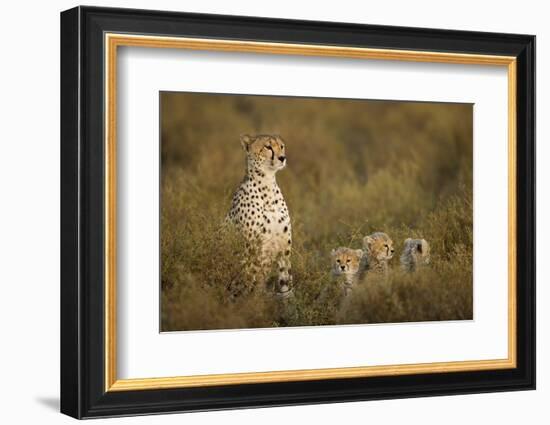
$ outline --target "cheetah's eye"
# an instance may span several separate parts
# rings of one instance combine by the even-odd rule
[[[351,260],[349,259],[347,259],[347,263],[350,263]]]
[[[340,259],[337,259],[337,263],[340,263]]]
[[[270,145],[267,145],[263,147],[267,149],[269,149],[267,150],[273,151],[273,149]]]

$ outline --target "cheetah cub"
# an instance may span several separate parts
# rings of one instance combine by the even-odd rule
[[[430,260],[430,247],[428,242],[424,239],[415,239],[407,238],[404,242],[404,248],[400,260],[403,270],[410,272],[416,271],[418,267],[429,264]]]
[[[387,275],[388,267],[388,263],[393,257],[394,251],[393,242],[386,233],[380,232],[376,232],[363,238],[363,249],[366,255],[365,268],[366,272],[370,273],[371,272]]]
[[[232,205],[227,217],[245,237],[249,242],[259,242],[260,253],[259,264],[251,264],[247,265],[253,274],[255,286],[259,283],[266,284],[271,271],[276,267],[277,277],[274,289],[277,296],[285,298],[291,294],[292,286],[290,257],[292,243],[290,218],[288,209],[276,179],[276,173],[286,166],[285,142],[279,135],[243,135],[241,139],[241,144],[246,156],[246,165],[245,176],[232,198]]]
[[[362,266],[362,261],[364,253],[361,249],[352,249],[344,247],[340,247],[331,251],[332,265],[332,275],[338,282],[342,290],[344,296],[349,296],[360,277]]]

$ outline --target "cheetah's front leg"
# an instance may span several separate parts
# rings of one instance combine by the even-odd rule
[[[293,291],[291,268],[290,257],[290,250],[284,252],[279,255],[277,260],[278,274],[277,273],[278,283],[277,291],[276,295],[281,298],[286,298],[292,295]]]

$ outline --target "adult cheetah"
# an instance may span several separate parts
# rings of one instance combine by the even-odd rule
[[[257,264],[249,264],[255,284],[266,284],[271,271],[276,267],[277,280],[273,286],[276,294],[284,299],[292,293],[292,284],[290,257],[292,244],[291,225],[288,208],[276,180],[276,173],[286,166],[285,144],[281,136],[260,134],[253,136],[247,135],[241,136],[241,144],[246,154],[246,169],[244,178],[233,196],[232,205],[227,217],[245,237],[250,242],[259,243],[260,253]]]

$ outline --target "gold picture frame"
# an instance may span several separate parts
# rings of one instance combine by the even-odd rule
[[[106,33],[105,38],[105,67],[106,79],[105,92],[107,125],[105,131],[106,172],[105,201],[106,208],[105,259],[106,268],[105,277],[105,365],[105,391],[143,390],[292,381],[399,375],[423,373],[432,373],[504,369],[516,367],[516,250],[516,134],[515,130],[516,108],[516,58],[511,56],[500,56],[420,51],[380,49],[239,41],[118,34]],[[508,233],[509,237],[508,260],[508,358],[502,359],[392,365],[261,372],[132,379],[117,379],[116,370],[116,193],[116,134],[117,52],[119,47],[141,47],[272,54],[337,57],[346,58],[498,66],[507,68],[508,78]]]

